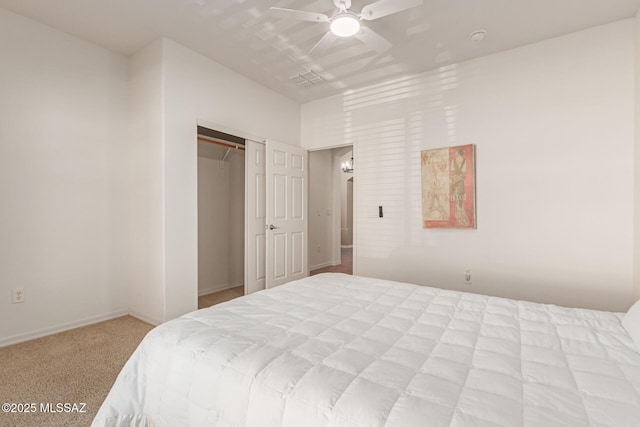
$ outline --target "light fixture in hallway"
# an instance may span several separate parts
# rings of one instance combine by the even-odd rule
[[[353,169],[354,161],[352,156],[350,160],[351,161],[346,161],[342,163],[342,171],[346,173],[353,173]]]

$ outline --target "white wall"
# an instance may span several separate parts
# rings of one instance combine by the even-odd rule
[[[634,138],[634,21],[629,19],[436,70],[302,105],[303,147],[318,148],[354,143],[356,194],[356,273],[514,298],[604,309],[626,310],[631,303],[633,286]],[[471,143],[477,146],[477,230],[423,230],[421,224],[420,150]],[[471,268],[473,285],[463,286],[463,271]],[[385,218],[369,217],[379,204],[384,206]]]
[[[250,135],[298,144],[300,131],[300,105],[244,78],[199,55],[165,39],[155,41],[129,59],[27,19],[0,9],[0,53],[3,57],[0,108],[6,118],[0,130],[0,196],[4,199],[0,216],[0,295],[0,345],[10,343],[128,313],[156,324],[197,308],[197,182],[196,125],[199,118]],[[11,288],[23,287],[27,302],[11,305]],[[242,265],[234,265],[234,280],[242,280]]]
[[[162,166],[164,135],[163,130],[164,105],[163,98],[162,44],[159,39],[130,57],[129,71],[130,79],[129,100],[130,104],[128,158],[127,176],[128,180],[128,222],[127,227],[128,243],[121,251],[127,254],[128,268],[127,286],[129,293],[129,313],[152,324],[162,323],[164,319],[164,274],[163,181],[163,171]]]
[[[640,102],[638,79],[640,54],[634,69],[633,49],[640,41],[631,19],[514,50],[303,105],[302,138],[307,148],[324,148],[355,143],[357,192],[356,209],[357,249],[355,263],[358,273],[520,298],[623,311],[631,302],[635,264],[635,295],[640,298],[640,232],[640,225],[637,190],[640,185],[639,137],[633,133],[640,120],[633,101]],[[158,40],[128,59],[122,56],[0,9],[0,53],[2,57],[0,111],[6,119],[0,128],[0,290],[0,345],[123,314],[128,311],[156,324],[195,308],[197,289],[197,190],[196,121],[200,119],[247,134],[297,144],[301,130],[300,106],[169,40]],[[475,142],[478,154],[478,231],[424,231],[420,226],[419,153],[422,149]],[[10,304],[10,294],[14,287],[24,287],[26,303]],[[460,278],[464,268],[472,268],[474,285],[463,289]],[[369,218],[369,211],[379,204],[385,205],[385,219]]]
[[[309,265],[312,270],[332,265],[332,237],[333,187],[332,183],[333,179],[332,169],[333,165],[331,150],[309,152],[309,194],[308,201],[309,219],[308,223],[309,239]]]
[[[6,344],[125,314],[127,310],[127,296],[125,286],[126,256],[119,250],[125,246],[126,220],[126,180],[127,58],[14,14],[0,8],[0,114],[3,118],[0,128],[0,303],[0,346]],[[25,303],[11,304],[11,289],[24,288]]]
[[[222,148],[211,149],[212,144],[200,142],[198,146],[198,294],[201,295],[243,285],[244,266],[244,151],[232,150],[226,160],[222,161],[226,150]]]
[[[634,170],[635,174],[634,179],[634,236],[634,300],[640,300],[640,10],[636,13],[635,22],[635,117],[635,138],[634,165],[636,166]]]
[[[292,144],[299,145],[300,133],[300,105],[295,102],[235,73],[208,59],[174,42],[163,39],[164,100],[165,109],[164,122],[165,143],[164,148],[164,166],[165,264],[165,321],[195,309],[197,305],[197,165],[196,124],[199,119],[224,126],[222,130],[235,129],[242,132],[238,136],[243,137],[248,134]]]

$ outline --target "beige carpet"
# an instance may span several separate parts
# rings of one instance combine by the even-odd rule
[[[0,410],[0,427],[12,427],[89,426],[123,366],[144,336],[152,329],[151,325],[129,316],[119,318],[11,346],[0,348],[0,403],[36,404],[36,413],[5,413]],[[199,308],[206,307],[243,295],[243,288],[239,287],[199,297]],[[47,404],[56,409],[58,403],[79,404],[75,409],[83,409],[80,404],[85,404],[84,413],[70,412],[41,412],[41,403],[47,410]]]
[[[0,413],[0,426],[89,426],[125,362],[152,326],[129,316],[119,318],[72,330],[0,349],[0,403],[36,404],[36,413]],[[58,403],[85,404],[85,413],[69,412],[40,412],[49,402],[54,409]]]

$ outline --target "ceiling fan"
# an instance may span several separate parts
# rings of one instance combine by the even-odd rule
[[[331,17],[325,14],[307,11],[270,7],[271,15],[275,17],[290,18],[311,22],[330,23],[330,29],[313,47],[309,53],[315,52],[320,53],[327,49],[340,37],[354,37],[381,54],[391,48],[392,44],[383,37],[369,28],[361,25],[360,20],[371,21],[421,5],[424,0],[380,0],[367,5],[358,13],[351,10],[351,0],[333,0],[336,10]]]

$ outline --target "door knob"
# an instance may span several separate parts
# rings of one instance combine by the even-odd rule
[[[273,230],[278,228],[280,227],[275,226],[272,224],[268,225],[265,225],[265,229]]]

